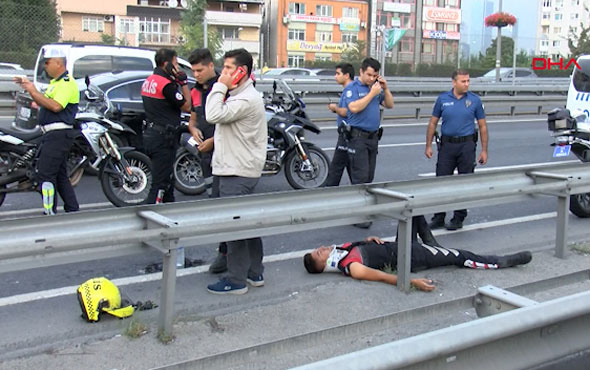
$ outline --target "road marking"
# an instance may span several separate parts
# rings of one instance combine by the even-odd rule
[[[499,120],[487,121],[488,124],[493,123],[508,123],[529,122],[534,122],[541,121],[545,122],[548,120],[545,118],[532,118],[530,119],[503,119]],[[429,122],[414,122],[410,123],[405,123],[383,124],[380,126],[387,128],[407,127],[416,126],[427,126]],[[334,124],[333,126],[322,127],[321,130],[336,130],[337,128]]]
[[[437,230],[432,231],[434,235],[443,235],[490,228],[520,223],[537,221],[556,217],[557,212],[550,212],[533,215],[466,225],[461,229],[455,231]],[[0,298],[0,307],[18,304],[64,296],[76,293],[78,286],[70,286],[66,287],[53,289],[16,295]],[[158,281],[163,277],[161,272],[143,275],[114,279],[110,280],[119,287],[134,284]],[[265,256],[263,262],[268,263],[289,260],[303,257],[307,253],[311,252],[313,249],[304,250]],[[188,276],[209,271],[209,264],[200,266],[181,269],[177,270],[177,277],[181,277]],[[382,238],[385,240],[394,240],[393,236]]]
[[[496,167],[478,168],[474,169],[476,173],[492,171],[502,169],[515,169],[533,166],[543,167],[546,166],[550,166],[558,164],[567,163],[576,163],[580,161],[576,160],[568,160],[566,161],[550,162],[536,163],[517,165],[500,166]],[[420,177],[433,177],[437,174],[434,172],[430,172],[428,173],[424,173],[417,175]],[[459,173],[455,170],[454,175]]]

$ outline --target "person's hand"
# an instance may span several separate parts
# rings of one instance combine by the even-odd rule
[[[479,156],[478,159],[478,163],[482,165],[486,164],[488,159],[487,153],[486,151],[482,151]]]
[[[31,89],[34,88],[34,84],[27,78],[23,76],[15,76],[14,78],[13,76],[13,81],[17,84],[21,86],[21,88],[22,88],[27,91],[30,92]]]
[[[431,291],[435,289],[435,287],[432,283],[434,282],[430,279],[423,278],[420,278],[416,279],[412,279],[411,281],[411,285],[422,291],[426,291],[427,292]]]
[[[219,82],[227,86],[229,90],[232,86],[233,79],[231,75],[231,74],[228,73],[224,71],[219,77],[217,82]]]
[[[214,139],[212,136],[211,138],[204,140],[198,147],[199,152],[209,152],[213,150],[214,146]]]
[[[203,143],[204,139],[204,137],[201,130],[195,127],[193,127],[193,128],[191,131],[192,137],[196,140],[197,144],[201,145]]]
[[[378,95],[382,92],[382,88],[380,83],[378,81],[374,81],[376,82],[371,86],[370,93],[374,95],[374,96]]]
[[[376,236],[370,236],[365,239],[366,242],[374,242],[378,244],[384,244],[385,242],[383,240]]]
[[[329,104],[328,105],[328,109],[334,113],[336,113],[337,104],[335,103],[331,103]]]
[[[427,146],[429,147],[426,147],[425,152],[425,156],[430,159],[431,157],[432,159],[433,154],[433,150],[431,146]]]
[[[377,78],[377,81],[383,90],[387,90],[388,88],[387,82],[386,81],[383,77],[379,75]]]
[[[185,72],[180,70],[181,71],[175,71],[175,79],[177,83],[181,86],[183,86],[187,85],[188,81],[188,77],[186,73]]]

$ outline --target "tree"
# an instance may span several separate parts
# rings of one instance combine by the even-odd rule
[[[590,54],[590,24],[588,27],[584,27],[581,23],[581,31],[579,35],[575,35],[570,28],[570,36],[568,41],[568,45],[571,53],[571,57],[576,58],[583,54]]]
[[[195,49],[204,47],[203,38],[204,29],[203,25],[203,21],[207,4],[206,0],[189,0],[187,10],[183,12],[180,24],[181,33],[184,37],[184,41],[177,48],[177,50],[180,55],[187,56]],[[212,27],[208,27],[207,47],[215,58],[221,49],[222,41],[218,31]]]
[[[513,62],[513,56],[514,42],[512,38],[506,36],[502,36],[501,47],[501,66],[504,67],[512,66]],[[486,53],[482,61],[482,66],[489,68],[495,68],[496,52],[497,38],[495,38],[490,46],[486,49]]]
[[[19,63],[25,67],[32,68],[34,64],[39,50],[41,46],[48,43],[57,42],[59,38],[60,27],[54,0],[2,0],[0,8],[0,45],[2,45],[0,52],[0,60],[10,62]]]
[[[356,65],[361,63],[363,59],[365,59],[367,55],[366,50],[366,44],[364,40],[358,40],[353,44],[348,46],[342,55],[342,60],[349,63]]]

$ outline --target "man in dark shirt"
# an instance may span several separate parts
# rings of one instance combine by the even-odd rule
[[[156,66],[153,74],[147,78],[142,87],[142,97],[146,115],[146,129],[144,133],[144,144],[146,153],[152,161],[152,186],[145,203],[174,202],[174,189],[173,166],[178,140],[178,131],[180,124],[180,111],[189,112],[191,107],[190,93],[187,84],[187,75],[179,69],[175,50],[161,49],[156,52],[155,58]]]

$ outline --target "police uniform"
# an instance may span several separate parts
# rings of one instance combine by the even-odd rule
[[[485,119],[485,113],[480,97],[469,91],[458,100],[452,90],[442,93],[437,99],[433,109],[432,116],[442,118],[441,130],[442,134],[436,169],[436,176],[443,176],[452,175],[456,167],[459,174],[473,173],[475,167],[476,149],[478,137],[475,128],[475,120]],[[467,214],[467,209],[454,210],[454,219],[462,222]],[[445,212],[435,214],[434,219],[444,219]]]
[[[375,171],[378,148],[380,120],[380,105],[384,99],[384,93],[382,92],[373,98],[363,111],[356,113],[349,112],[346,122],[352,127],[349,134],[348,151],[351,171],[350,175],[352,184],[369,183],[373,181]],[[371,87],[363,84],[357,78],[353,82],[349,83],[343,91],[344,106],[348,107],[351,102],[361,99],[369,93]]]
[[[74,79],[65,71],[62,75],[50,81],[44,96],[54,100],[64,108],[60,111],[55,112],[40,106],[38,119],[40,127],[44,134],[41,140],[37,162],[37,179],[40,185],[46,182],[52,183],[64,202],[64,210],[68,212],[79,211],[79,205],[74,191],[68,177],[67,164],[67,158],[77,132],[74,128],[75,118],[78,111],[79,95],[79,89]],[[53,213],[57,212],[57,198],[54,192]]]
[[[338,114],[336,120],[338,131],[338,138],[334,154],[331,161],[326,182],[326,186],[338,186],[345,168],[346,168],[350,179],[351,173],[350,163],[348,155],[348,140],[345,123],[345,119]],[[341,108],[346,107],[344,100],[344,92],[339,99],[338,107]]]
[[[155,203],[159,190],[164,190],[163,202],[174,202],[174,188],[173,165],[178,143],[178,131],[180,123],[181,106],[185,104],[185,98],[179,90],[179,85],[163,69],[156,67],[152,75],[148,77],[142,86],[142,97],[146,115],[146,127],[143,137],[145,150],[152,162],[152,186],[145,203]]]

